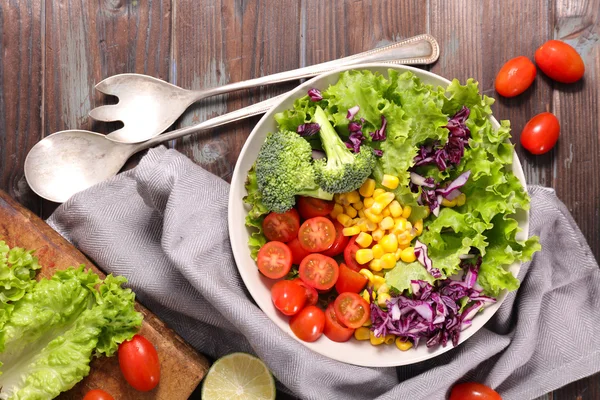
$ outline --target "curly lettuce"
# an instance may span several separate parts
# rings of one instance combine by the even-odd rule
[[[251,231],[248,241],[248,245],[251,251],[251,257],[256,260],[258,252],[260,249],[267,241],[262,231],[262,223],[265,217],[269,212],[265,205],[262,203],[261,194],[259,190],[256,176],[255,165],[253,165],[248,173],[245,185],[247,194],[242,200],[251,207],[245,219],[245,225],[252,230]]]

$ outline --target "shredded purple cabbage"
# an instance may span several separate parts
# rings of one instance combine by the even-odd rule
[[[297,132],[300,136],[305,137],[309,137],[314,135],[320,131],[320,127],[319,124],[315,123],[304,123],[306,124],[299,125],[297,128]]]
[[[309,90],[308,91],[308,95],[311,101],[315,102],[323,99],[322,95],[319,89],[313,88]]]
[[[361,130],[362,128],[361,124],[360,124],[356,122],[350,122],[348,126],[348,128],[351,133],[353,132],[357,132]]]
[[[352,120],[356,114],[357,114],[360,109],[361,108],[357,105],[353,107],[352,107],[349,109],[348,109],[346,118],[349,120]]]
[[[438,268],[433,268],[433,264],[431,260],[428,255],[428,249],[427,245],[423,243],[418,240],[416,240],[414,248],[414,253],[418,261],[426,268],[427,272],[431,275],[437,279],[442,277],[441,273]]]
[[[373,154],[374,152],[375,156],[380,157],[383,155],[383,150],[377,149],[373,149]]]
[[[349,142],[345,143],[347,147],[353,151],[355,153],[361,152],[360,151],[360,147],[362,143],[365,139],[363,135],[362,131],[358,130],[359,131],[352,132],[349,136]]]
[[[371,132],[370,135],[371,136],[373,141],[381,141],[386,140],[386,132],[385,132],[387,124],[387,121],[384,115],[381,115],[382,124],[380,128],[374,132]]]
[[[440,188],[436,182],[430,177],[426,178],[414,172],[409,173],[411,180],[409,186],[412,192],[417,193],[420,186],[421,192],[417,200],[418,204],[423,205],[428,205],[432,213],[438,217],[443,197],[451,201],[460,195],[461,193],[459,189],[466,184],[472,171],[467,170],[447,185],[447,186]]]

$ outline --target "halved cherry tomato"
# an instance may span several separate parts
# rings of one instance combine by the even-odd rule
[[[336,231],[332,221],[324,217],[315,217],[305,221],[301,226],[298,235],[301,246],[306,250],[312,252],[321,252],[330,248],[335,241]]]
[[[304,306],[307,299],[305,290],[297,284],[288,280],[283,280],[274,284],[271,289],[271,297],[274,304],[277,309],[284,314],[289,316],[298,313]]]
[[[303,282],[300,278],[296,278],[291,281],[302,287],[305,291],[306,301],[306,305],[316,305],[318,301],[318,295],[317,290]]]
[[[370,311],[369,304],[361,297],[355,293],[346,292],[341,294],[335,299],[334,306],[336,316],[339,322],[350,328],[357,328],[363,325],[370,316]]]
[[[536,76],[537,71],[535,65],[526,57],[520,56],[509,60],[502,66],[497,75],[495,81],[495,87],[497,92],[504,97],[513,97],[522,93],[531,86]]]
[[[338,279],[335,285],[336,291],[339,293],[349,292],[358,293],[365,287],[368,281],[366,277],[359,273],[349,268],[344,264],[340,264],[339,268],[340,272]]]
[[[308,285],[320,291],[326,291],[332,288],[335,284],[339,275],[339,268],[337,263],[333,258],[318,254],[310,254],[302,261],[299,267],[299,278]]]
[[[321,216],[323,217],[329,215],[333,209],[335,203],[332,201],[328,201],[320,199],[309,197],[300,196],[297,201],[297,207],[299,212],[303,219],[308,219]]]
[[[292,253],[288,246],[284,243],[276,241],[268,242],[260,248],[257,257],[257,265],[260,272],[267,277],[273,279],[278,279],[283,277],[290,271],[292,264]]]
[[[585,66],[581,57],[573,47],[564,42],[556,40],[549,40],[535,51],[535,61],[538,67],[550,78],[559,82],[566,83],[572,83],[577,81],[582,78],[585,72]]]
[[[160,367],[158,355],[156,349],[147,339],[140,335],[135,335],[130,341],[126,341],[120,344],[118,350],[118,355],[119,365],[125,379],[134,389],[141,391],[149,391],[155,388],[158,384],[160,380]]]
[[[346,342],[353,336],[355,329],[345,327],[337,320],[333,303],[330,303],[327,308],[325,312],[325,320],[324,333],[326,337],[333,341],[338,342]]]
[[[502,400],[501,396],[494,390],[482,384],[475,382],[468,382],[464,383],[458,384],[453,387],[450,395],[449,400]]]
[[[262,224],[264,234],[269,241],[273,241],[288,242],[297,237],[300,224],[300,219],[297,211],[293,208],[283,213],[278,213],[270,212],[264,220]]]
[[[533,117],[524,127],[520,139],[521,143],[530,153],[538,155],[543,154],[551,150],[558,140],[560,132],[560,125],[558,119],[552,113],[544,112]]]
[[[104,391],[99,389],[95,389],[88,392],[86,394],[83,399],[84,400],[114,400],[114,398],[108,393]]]
[[[322,335],[325,322],[325,316],[322,310],[315,306],[308,306],[303,309],[297,314],[292,317],[289,322],[290,327],[297,337],[306,342],[314,342]]]
[[[343,235],[343,231],[344,227],[337,220],[333,222],[334,226],[336,230],[336,236],[333,243],[330,248],[320,253],[330,257],[334,257],[342,253],[347,245],[349,241],[349,237]]]
[[[344,260],[347,266],[352,270],[358,272],[363,268],[356,260],[356,252],[361,248],[356,242],[356,235],[350,239],[344,251]]]
[[[297,237],[286,243],[290,249],[292,253],[292,263],[295,265],[299,265],[306,256],[311,253],[303,248],[300,243],[299,239]]]

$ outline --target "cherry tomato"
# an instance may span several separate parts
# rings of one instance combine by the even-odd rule
[[[349,237],[343,235],[343,231],[344,227],[337,220],[333,222],[336,232],[336,236],[333,243],[330,248],[320,253],[330,257],[334,257],[342,253],[347,245],[349,241]]]
[[[299,212],[303,219],[308,219],[321,216],[322,217],[328,216],[334,208],[334,202],[310,197],[306,197],[300,196],[297,201],[297,207]]]
[[[306,305],[316,305],[318,301],[318,295],[317,290],[303,282],[300,278],[296,278],[291,281],[298,285],[302,287],[305,291],[306,301]]]
[[[522,131],[520,139],[522,146],[531,153],[536,155],[543,154],[551,150],[558,140],[560,132],[560,125],[558,120],[552,113],[544,112],[533,117],[525,126]]]
[[[495,84],[496,91],[501,95],[505,97],[513,97],[522,93],[531,86],[536,76],[536,67],[527,57],[519,56],[508,61],[502,66],[496,77]]]
[[[292,264],[292,253],[288,246],[284,243],[276,241],[266,243],[260,249],[257,256],[257,265],[260,272],[267,277],[273,279],[278,279],[283,277],[290,271]]]
[[[302,281],[308,285],[320,291],[326,291],[332,288],[335,284],[339,275],[339,268],[337,263],[333,258],[318,254],[311,254],[303,259],[299,267],[299,276]]]
[[[278,213],[270,212],[264,220],[262,224],[264,234],[269,241],[273,241],[288,242],[297,237],[300,224],[300,219],[297,211],[293,208],[283,213]]]
[[[296,336],[302,340],[308,342],[314,342],[322,335],[325,322],[325,316],[322,310],[315,306],[308,306],[292,317],[289,322],[290,327]]]
[[[114,398],[108,393],[104,391],[99,389],[95,389],[88,392],[86,394],[83,399],[84,400],[114,400]]]
[[[535,61],[537,65],[547,76],[556,81],[564,83],[572,83],[577,81],[583,77],[585,70],[585,66],[581,57],[573,47],[564,42],[556,40],[549,40],[535,51]]]
[[[453,387],[450,395],[449,400],[502,400],[501,396],[497,392],[485,385],[475,382],[468,382],[464,383],[458,384]]]
[[[339,293],[349,292],[358,293],[365,287],[368,281],[366,277],[359,273],[349,268],[344,264],[340,264],[339,269],[340,271],[338,279],[335,285],[336,291]]]
[[[333,341],[338,342],[346,342],[353,336],[355,329],[345,327],[337,320],[333,303],[330,303],[325,312],[325,320],[324,333],[326,337]]]
[[[370,311],[369,304],[361,297],[355,293],[346,292],[340,294],[336,299],[334,303],[335,314],[339,322],[350,328],[357,328],[363,325],[370,316]]]
[[[311,253],[303,248],[300,243],[299,239],[297,237],[290,241],[286,243],[290,249],[292,253],[292,263],[295,265],[299,265],[306,256]]]
[[[277,309],[284,314],[289,316],[298,313],[304,306],[307,299],[305,290],[297,284],[288,280],[283,280],[274,284],[271,289],[271,297],[274,304]]]
[[[330,248],[335,241],[336,233],[335,227],[332,221],[324,217],[315,217],[305,221],[301,226],[298,235],[301,246],[306,250],[312,252],[321,252]]]
[[[356,236],[351,238],[349,242],[344,251],[344,260],[348,268],[357,272],[358,272],[363,268],[356,260],[356,252],[361,248],[356,242]]]
[[[120,368],[126,380],[131,386],[137,390],[146,392],[155,388],[158,384],[160,380],[160,366],[157,352],[153,345],[145,338],[140,335],[135,335],[132,340],[121,343],[118,350],[118,356]]]

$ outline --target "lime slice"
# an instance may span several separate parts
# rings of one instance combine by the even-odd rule
[[[246,400],[270,400],[275,399],[276,394],[275,383],[272,374],[264,363],[259,359],[251,355],[244,353],[233,353],[218,359],[210,368],[204,380],[202,391],[202,400],[229,400],[233,399]]]

